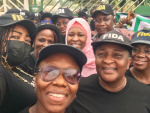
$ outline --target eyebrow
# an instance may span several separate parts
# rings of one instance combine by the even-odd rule
[[[21,35],[22,35],[22,33],[17,31],[13,31],[11,32],[15,32]],[[31,37],[27,34],[26,35],[27,37]]]
[[[11,32],[15,32],[21,35],[22,35],[22,33],[17,31],[12,30],[14,31]]]

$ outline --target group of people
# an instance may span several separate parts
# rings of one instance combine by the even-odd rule
[[[0,94],[0,113],[102,113],[150,113],[150,102],[149,98],[150,94],[150,90],[149,86],[150,82],[150,78],[149,74],[150,68],[150,30],[141,30],[135,33],[131,37],[131,39],[118,30],[115,30],[115,21],[114,12],[110,5],[106,4],[100,4],[100,9],[92,12],[92,16],[96,33],[94,36],[90,26],[86,18],[81,18],[82,11],[79,13],[80,17],[74,17],[73,13],[67,8],[59,8],[54,16],[48,12],[39,14],[33,13],[31,18],[27,17],[27,11],[19,11],[15,9],[11,10],[0,16]]]

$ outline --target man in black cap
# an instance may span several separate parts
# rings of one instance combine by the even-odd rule
[[[33,12],[32,11],[30,20],[35,24],[37,24],[39,21],[40,23],[41,15],[42,14]]]
[[[93,41],[97,41],[100,37],[102,35],[105,33],[106,33],[114,29],[113,26],[114,26],[116,21],[114,17],[114,13],[113,10],[109,4],[100,4],[99,9],[100,10],[96,10],[92,15],[93,20],[94,18],[95,27],[98,33],[94,36],[92,38]]]
[[[130,41],[127,37],[120,33],[114,30],[111,31],[106,33],[100,37],[98,41],[92,43],[93,48],[95,55],[97,74],[95,74],[85,78],[82,78],[80,81],[79,88],[77,94],[77,96],[74,101],[68,109],[73,111],[76,113],[150,113],[150,90],[149,86],[147,86],[129,77],[126,77],[125,74],[126,71],[129,67],[131,60],[131,56],[132,46],[130,45]]]
[[[81,18],[82,18],[88,22],[88,17],[90,16],[86,13],[88,12],[86,12],[82,10],[83,11],[79,11],[78,13],[78,17]]]
[[[67,25],[70,20],[74,18],[74,16],[72,12],[69,8],[59,8],[56,13],[56,14],[52,16],[52,23],[53,21],[54,25],[55,23],[58,28],[61,34],[60,43],[66,44],[65,43],[65,39],[66,33]]]

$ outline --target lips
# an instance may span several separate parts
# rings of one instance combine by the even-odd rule
[[[108,74],[113,73],[114,73],[115,70],[116,72],[116,68],[110,67],[103,67],[103,71]]]
[[[66,94],[58,93],[48,93],[48,98],[49,96],[50,101],[55,102],[63,102],[67,96]]]
[[[70,45],[76,48],[80,48],[81,46],[81,44],[73,43],[75,44],[72,44]]]
[[[134,63],[139,64],[137,65],[141,65],[149,61],[144,60],[140,60],[134,59]]]

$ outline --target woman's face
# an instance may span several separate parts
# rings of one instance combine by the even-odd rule
[[[67,40],[67,44],[72,46],[81,50],[85,47],[86,43],[86,38],[87,40],[85,32],[81,29],[77,27],[72,27],[68,32]]]
[[[35,86],[37,89],[37,94],[38,100],[37,104],[40,108],[42,111],[47,112],[64,113],[64,111],[67,107],[73,100],[76,94],[78,88],[78,84],[73,85],[68,83],[63,76],[63,70],[67,68],[73,68],[77,70],[79,70],[80,69],[76,61],[70,56],[66,54],[62,53],[58,53],[51,55],[43,60],[41,62],[39,65],[39,70],[46,66],[52,66],[57,67],[62,69],[62,70],[59,74],[54,80],[47,82],[43,81],[40,76],[40,72],[39,71],[36,75],[35,73]]]
[[[53,32],[49,29],[44,29],[40,31],[39,31],[36,36],[34,42],[35,49],[37,56],[39,53],[39,52],[42,48],[54,43],[54,36]]]
[[[23,41],[28,44],[31,44],[31,39],[29,35],[28,30],[24,27],[20,25],[16,25],[13,30],[11,30],[10,34],[9,32],[9,36],[8,40],[14,40],[19,41]]]
[[[133,65],[133,67],[138,70],[143,70],[148,69],[149,71],[150,67],[150,61],[149,63],[150,59],[150,45],[144,44],[134,44],[133,46],[134,48],[132,52],[132,57],[133,61],[132,59]]]

